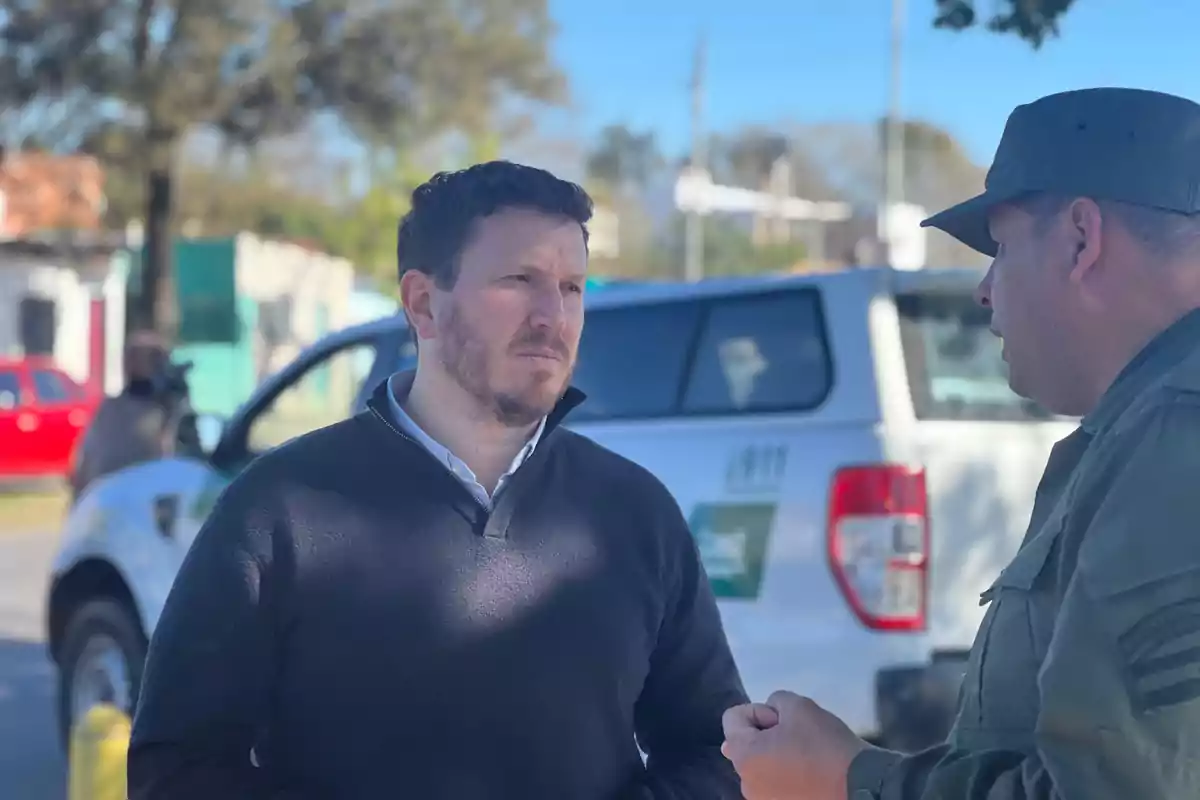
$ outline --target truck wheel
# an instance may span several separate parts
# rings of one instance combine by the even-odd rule
[[[91,707],[100,703],[111,703],[131,716],[135,706],[148,646],[134,611],[125,604],[108,598],[88,600],[73,612],[67,624],[61,654],[58,687],[58,716],[61,741],[65,752],[69,749],[71,732],[76,722],[84,716]]]

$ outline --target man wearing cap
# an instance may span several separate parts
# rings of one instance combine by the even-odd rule
[[[788,692],[726,712],[724,751],[739,771],[746,800],[1144,800],[1200,797],[1200,104],[1150,91],[1105,88],[1055,94],[1017,108],[1009,119],[982,194],[925,221],[995,259],[976,292],[978,301],[993,311],[993,330],[1003,338],[1012,389],[1056,413],[1083,418],[1078,429],[1055,446],[1036,495],[1028,531],[1017,555],[980,598],[987,611],[971,651],[955,723],[946,743],[912,756],[870,746],[813,701]]]
[[[174,438],[173,409],[161,396],[156,386],[156,379],[164,370],[169,361],[169,350],[161,337],[151,330],[134,330],[127,336],[124,355],[125,387],[119,395],[104,398],[76,450],[70,481],[73,497],[79,497],[89,485],[104,476],[132,465],[163,457],[171,451]]]

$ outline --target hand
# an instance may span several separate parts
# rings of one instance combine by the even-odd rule
[[[725,738],[722,753],[733,763],[741,778],[743,795],[748,800],[844,800],[847,796],[847,775],[850,764],[858,754],[869,747],[839,719],[809,699],[789,692],[772,693],[765,704],[749,704],[728,709],[723,718]]]

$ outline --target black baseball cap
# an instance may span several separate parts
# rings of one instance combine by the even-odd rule
[[[1200,104],[1181,97],[1153,91],[1124,88],[1094,88],[1053,94],[1017,107],[1009,117],[986,180],[983,193],[928,218],[920,225],[937,228],[983,254],[994,257],[998,248],[988,229],[988,214],[998,206],[1037,192],[1120,202],[1186,214],[1200,213]]]

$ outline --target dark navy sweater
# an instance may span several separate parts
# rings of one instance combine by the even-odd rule
[[[710,588],[682,513],[664,486],[645,469],[557,425],[580,397],[573,391],[554,412],[539,446],[486,511],[448,470],[394,424],[381,387],[367,412],[296,440],[257,459],[228,487],[198,535],[178,575],[152,639],[135,718],[128,771],[130,800],[341,800],[711,800],[741,797],[736,775],[720,753],[722,711],[746,699]]]

